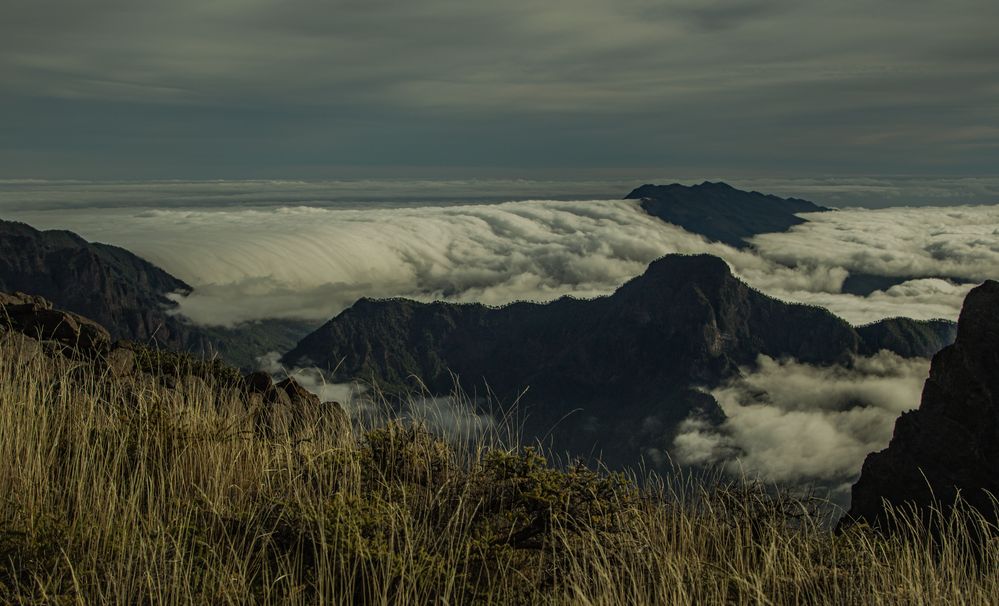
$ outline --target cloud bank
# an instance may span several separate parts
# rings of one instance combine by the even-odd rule
[[[636,169],[611,176],[554,180],[482,178],[436,180],[405,178],[402,174],[393,179],[360,178],[333,180],[270,179],[185,181],[179,180],[141,181],[86,181],[74,180],[0,179],[0,212],[11,213],[51,210],[80,210],[92,209],[266,207],[298,205],[337,208],[385,208],[424,203],[439,205],[531,199],[576,200],[621,198],[640,183],[680,183],[690,186],[705,181],[727,181],[734,187],[808,199],[828,207],[864,207],[937,206],[999,203],[999,177],[957,178],[933,177],[774,178],[740,177],[729,174],[706,174],[688,177]]]
[[[549,300],[565,295],[592,297],[609,293],[644,270],[649,262],[667,253],[711,253],[726,259],[737,274],[753,286],[778,298],[823,306],[856,324],[893,316],[956,319],[964,296],[973,284],[958,284],[943,278],[960,278],[974,283],[999,274],[999,206],[855,210],[810,215],[810,222],[785,233],[759,236],[753,250],[734,250],[648,216],[632,200],[545,201],[466,205],[405,206],[369,208],[308,206],[129,209],[113,207],[68,212],[64,210],[22,211],[13,215],[39,227],[72,228],[88,239],[116,244],[134,251],[195,286],[193,295],[179,298],[181,312],[197,323],[227,325],[260,318],[329,319],[361,297],[399,296],[501,305],[516,300]],[[874,272],[918,278],[863,297],[841,293],[843,282],[852,272]]]
[[[737,476],[758,477],[766,481],[795,484],[812,483],[830,488],[842,495],[857,478],[866,455],[887,446],[897,417],[904,411],[918,407],[922,387],[929,370],[929,361],[924,359],[905,359],[884,350],[873,357],[855,359],[851,367],[818,367],[760,356],[755,369],[742,369],[742,376],[712,391],[728,418],[721,427],[710,427],[703,421],[692,418],[682,424],[674,442],[673,455],[681,464],[718,465],[728,473]]]
[[[978,282],[996,276],[999,265],[999,205],[921,208],[853,209],[831,213],[812,213],[801,215],[809,222],[795,227],[791,234],[766,234],[755,237],[753,244],[766,258],[787,264],[837,265],[856,271],[888,276],[919,277],[947,276]]]

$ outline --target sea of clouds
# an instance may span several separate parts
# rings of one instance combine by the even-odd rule
[[[781,299],[820,305],[857,324],[893,316],[956,319],[963,297],[974,283],[999,275],[999,206],[925,207],[844,210],[807,215],[809,222],[786,233],[757,236],[753,249],[741,250],[713,242],[645,214],[634,201],[614,200],[571,201],[544,200],[495,203],[352,208],[306,206],[190,208],[104,208],[8,211],[4,214],[42,228],[69,228],[89,239],[124,246],[193,285],[194,294],[178,298],[181,312],[197,323],[228,325],[261,318],[329,319],[361,297],[403,296],[426,300],[476,301],[496,305],[522,299],[544,301],[568,294],[585,298],[609,293],[664,254],[705,252],[721,256],[751,285]],[[865,297],[841,293],[842,281],[853,272],[916,278]]]
[[[805,215],[808,222],[784,233],[760,235],[746,251],[713,242],[645,214],[634,201],[603,199],[499,202],[471,194],[482,191],[482,182],[425,183],[371,191],[377,184],[357,181],[336,186],[296,182],[249,182],[121,184],[7,182],[0,187],[0,211],[5,219],[22,220],[37,227],[71,229],[89,239],[124,246],[195,286],[193,295],[177,298],[182,313],[198,323],[229,325],[260,318],[329,319],[361,297],[406,297],[501,304],[516,300],[549,300],[568,294],[584,298],[608,294],[665,253],[709,253],[723,257],[747,283],[778,298],[824,306],[856,325],[891,316],[956,319],[966,292],[982,279],[999,278],[999,206],[932,206],[871,209],[855,208]],[[901,411],[916,407],[929,361],[903,359],[883,353],[845,367],[820,368],[763,358],[740,378],[712,392],[729,418],[719,429],[688,420],[677,438],[674,455],[682,462],[721,465],[727,472],[792,483],[815,482],[844,494],[866,455],[887,445],[893,421]],[[906,282],[862,297],[841,292],[844,280],[853,272],[907,278]],[[309,370],[291,369],[325,399],[339,399],[360,410],[355,386],[327,385]],[[483,418],[449,413],[440,417],[457,426],[480,428]],[[538,183],[502,184],[506,193],[538,189]],[[852,189],[816,182],[814,189],[831,188],[848,198]]]

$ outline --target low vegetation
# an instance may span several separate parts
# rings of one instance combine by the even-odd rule
[[[150,372],[121,376],[85,362],[47,356],[5,340],[0,349],[0,601],[5,603],[142,604],[316,604],[991,604],[999,593],[999,540],[974,512],[960,512],[932,535],[898,517],[899,531],[887,536],[859,526],[837,533],[805,503],[750,485],[718,485],[681,478],[633,478],[594,471],[577,464],[553,466],[542,451],[506,445],[491,434],[471,444],[436,434],[419,422],[392,420],[367,427],[306,412],[291,434],[260,433],[252,411],[226,374],[207,367],[198,381],[176,381],[167,389],[154,373],[190,370],[184,360],[141,355],[137,366]]]

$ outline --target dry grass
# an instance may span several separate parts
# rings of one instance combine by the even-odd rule
[[[994,604],[999,592],[999,544],[993,536],[973,513],[962,513],[935,538],[915,527],[887,538],[859,527],[837,535],[794,503],[753,488],[712,486],[690,480],[649,478],[641,491],[625,478],[595,474],[582,468],[552,469],[536,451],[505,448],[488,440],[459,450],[415,425],[393,422],[377,427],[343,427],[317,415],[305,416],[292,435],[268,439],[255,429],[254,416],[235,391],[208,381],[183,382],[176,391],[163,390],[147,375],[118,380],[85,364],[27,354],[8,343],[0,347],[0,597],[4,603],[154,604],[339,603],[402,604]]]

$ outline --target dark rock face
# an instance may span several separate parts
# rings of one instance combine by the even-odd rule
[[[644,449],[668,447],[673,428],[691,415],[702,415],[709,420],[720,420],[722,413],[713,398],[692,388],[714,385],[736,372],[739,366],[752,365],[760,353],[773,357],[791,357],[812,364],[849,363],[851,356],[870,346],[849,324],[821,308],[784,303],[757,292],[732,276],[726,262],[716,257],[670,255],[652,263],[643,275],[625,284],[612,296],[589,300],[562,299],[546,304],[518,303],[499,308],[471,305],[363,299],[297,344],[282,360],[288,366],[316,365],[334,373],[334,380],[369,380],[391,391],[413,385],[410,376],[419,377],[433,394],[448,394],[454,386],[452,372],[467,393],[482,393],[486,388],[507,406],[527,389],[520,403],[528,416],[523,425],[528,438],[550,436],[556,449],[601,454],[607,463],[634,462]]]
[[[27,292],[44,297],[63,309],[88,317],[109,328],[113,338],[124,338],[145,342],[152,340],[177,349],[187,347],[191,330],[165,311],[176,305],[165,296],[173,292],[189,292],[191,287],[166,272],[123,249],[106,245],[90,243],[75,234],[65,231],[39,231],[21,223],[0,221],[0,290]]]
[[[350,422],[348,417],[340,404],[336,402],[321,402],[318,396],[308,391],[293,378],[288,377],[276,383],[270,375],[260,370],[245,376],[243,383],[247,400],[253,409],[255,427],[266,436],[273,437],[277,434],[287,433],[297,435],[307,432],[309,421],[324,422],[338,431],[349,427]]]
[[[50,302],[41,297],[17,293],[13,295],[0,292],[0,323],[8,328],[40,341],[53,341],[59,343],[64,349],[90,357],[108,352],[111,342],[111,337],[108,331],[98,323],[74,313],[54,310]]]
[[[784,231],[805,221],[795,215],[799,213],[825,211],[829,210],[806,200],[742,191],[723,183],[705,182],[696,186],[670,185],[644,185],[630,192],[625,199],[639,199],[644,210],[649,214],[715,241],[722,242],[738,248],[747,247],[746,240],[758,234]]]
[[[908,502],[925,511],[931,505],[933,496],[944,506],[953,502],[958,490],[965,500],[995,522],[997,513],[986,491],[999,496],[999,282],[989,281],[969,292],[960,316],[956,342],[935,355],[919,409],[905,414],[897,420],[893,437],[887,449],[867,456],[860,478],[853,488],[851,509],[846,519],[862,519],[876,524],[885,522],[884,500],[896,507]]]
[[[310,392],[296,382],[294,378],[288,377],[275,384],[276,388],[284,392],[289,398],[292,405],[300,408],[315,407],[319,407],[321,403],[317,395]]]
[[[274,384],[272,377],[267,373],[262,371],[255,371],[245,377],[245,391],[249,394],[259,394],[266,404],[288,403],[287,394],[282,390],[277,389]]]
[[[232,364],[245,368],[253,366],[256,357],[270,351],[285,351],[316,327],[316,323],[293,320],[266,320],[231,328],[195,326],[170,313],[177,305],[165,295],[172,293],[190,293],[191,287],[158,267],[123,249],[103,244],[91,243],[69,231],[40,231],[21,223],[0,221],[0,290],[28,292],[52,301],[56,307],[90,318],[106,327],[114,339],[123,339],[211,356],[218,354]]]

